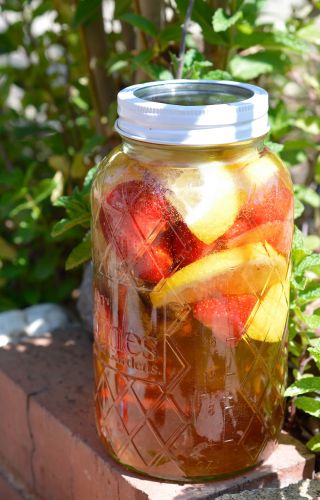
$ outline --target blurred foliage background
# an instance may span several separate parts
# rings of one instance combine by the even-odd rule
[[[2,0],[0,8],[0,217],[2,229],[0,239],[0,310],[19,308],[39,302],[54,301],[72,305],[81,277],[80,265],[90,257],[90,215],[89,192],[95,165],[119,140],[113,130],[116,113],[116,94],[124,86],[143,81],[174,78],[231,79],[255,83],[269,90],[271,127],[268,143],[282,158],[291,171],[295,186],[295,212],[297,223],[293,253],[293,272],[289,326],[289,378],[290,384],[287,426],[305,440],[314,451],[320,450],[320,376],[320,253],[320,193],[320,2],[316,0],[285,0],[280,3],[275,0],[81,0],[69,4],[62,0]],[[191,21],[185,25],[186,37],[182,35],[188,7],[192,8]]]

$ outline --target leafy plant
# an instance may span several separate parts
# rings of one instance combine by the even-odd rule
[[[73,6],[60,1],[18,2],[14,0],[4,0],[1,7],[5,26],[0,34],[0,189],[1,197],[0,218],[3,230],[0,240],[0,309],[8,309],[46,300],[67,301],[80,279],[80,272],[73,269],[90,257],[90,209],[89,192],[96,163],[119,142],[112,129],[116,114],[116,93],[125,86],[140,81],[172,78],[181,74],[182,78],[232,79],[256,83],[269,90],[271,131],[268,144],[279,153],[291,171],[295,184],[295,204],[296,226],[292,258],[293,268],[289,325],[289,387],[286,394],[290,399],[287,426],[305,438],[313,451],[320,451],[320,437],[306,427],[303,410],[312,418],[319,416],[319,377],[320,289],[319,224],[320,138],[319,2],[309,0],[278,28],[264,15],[264,0],[233,0],[227,3],[216,0],[183,0],[156,2],[145,0],[116,0],[113,14],[103,23],[102,0],[81,0]],[[190,13],[191,21],[182,26]],[[40,28],[47,18],[47,29]],[[65,273],[65,265],[72,273]]]

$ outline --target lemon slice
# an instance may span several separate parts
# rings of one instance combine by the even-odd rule
[[[271,154],[267,154],[253,161],[248,163],[241,168],[240,174],[245,185],[255,187],[259,187],[264,184],[268,183],[272,178],[277,179],[279,168],[275,158]]]
[[[162,169],[162,172],[155,168],[151,173],[167,188],[166,197],[181,215],[189,230],[200,240],[206,244],[210,244],[229,229],[234,222],[241,207],[247,199],[246,193],[238,184],[235,165],[225,165],[221,162],[214,161],[206,164],[200,164],[195,168],[189,167],[178,169]]]
[[[225,232],[232,226],[242,204],[243,199],[243,195],[236,185],[235,178],[231,170],[223,166],[211,166],[199,169],[200,181],[198,186],[192,186],[186,193],[183,188],[180,193],[173,185],[174,194],[179,196],[179,199],[185,200],[184,207],[185,209],[184,220],[190,230],[198,239],[207,244],[210,244]]]
[[[150,294],[152,304],[156,307],[160,307],[172,302],[185,303],[197,302],[218,293],[227,294],[250,294],[261,292],[267,285],[271,285],[284,279],[286,274],[286,259],[280,255],[267,243],[263,244],[259,242],[221,251],[204,257],[181,269],[168,278],[159,282]]]
[[[260,341],[273,343],[281,340],[283,335],[286,323],[288,311],[289,290],[288,281],[286,284],[278,283],[271,286],[260,303],[254,308],[248,320],[248,328],[243,338],[249,338]]]

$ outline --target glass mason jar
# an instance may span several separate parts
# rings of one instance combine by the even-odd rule
[[[117,129],[124,142],[102,161],[92,188],[95,331],[94,353],[96,380],[96,411],[98,432],[107,450],[120,463],[143,474],[171,480],[196,481],[235,474],[261,463],[273,450],[284,419],[283,392],[286,380],[287,335],[286,330],[289,294],[290,256],[293,228],[293,197],[291,180],[286,168],[276,155],[266,148],[263,141],[268,129],[268,95],[262,88],[237,82],[193,81],[180,80],[136,85],[119,92]]]

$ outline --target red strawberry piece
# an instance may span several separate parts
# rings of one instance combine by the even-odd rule
[[[262,224],[273,221],[283,221],[290,217],[290,212],[293,206],[293,199],[292,194],[288,188],[280,184],[271,184],[255,192],[249,200],[244,209],[247,219],[253,221],[254,225]]]
[[[196,236],[193,235],[184,221],[180,217],[174,227],[171,237],[171,248],[176,262],[179,263],[179,269],[195,261],[211,252],[214,246],[213,244],[208,245],[199,240]]]
[[[226,240],[232,239],[237,237],[252,228],[254,225],[253,221],[249,219],[244,212],[240,212],[239,216],[237,218],[234,223],[230,228],[223,236],[222,238]]]
[[[289,252],[292,238],[290,219],[293,207],[293,198],[290,190],[280,184],[274,184],[264,187],[256,191],[249,199],[241,211],[233,225],[216,243],[228,248],[242,244],[250,243],[260,241],[268,241],[278,252],[286,254]]]
[[[99,215],[100,224],[106,240],[114,246],[119,257],[130,265],[133,264],[133,269],[136,276],[152,283],[157,283],[160,279],[168,274],[173,261],[169,249],[166,238],[159,239],[169,228],[168,219],[170,215],[170,207],[159,187],[154,184],[138,181],[131,181],[117,185],[107,196],[102,205]]]
[[[151,283],[156,283],[169,274],[173,263],[173,259],[167,244],[165,242],[161,234],[144,253],[143,256],[138,259],[134,267],[134,274],[139,277],[139,278]]]
[[[198,303],[194,306],[193,313],[195,318],[209,328],[210,328],[215,336],[233,346],[238,343],[245,331],[245,326],[250,314],[252,311],[257,299],[254,295],[232,295],[228,296],[222,296],[218,298],[213,298],[202,301]]]

